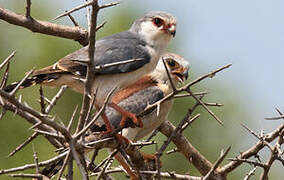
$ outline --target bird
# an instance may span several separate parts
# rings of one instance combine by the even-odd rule
[[[167,116],[173,104],[173,99],[168,100],[161,103],[159,108],[159,112],[157,115],[157,108],[146,111],[149,106],[159,101],[169,94],[173,92],[173,89],[165,67],[163,62],[164,60],[167,67],[174,86],[184,82],[188,78],[189,62],[184,58],[178,54],[165,52],[161,57],[154,71],[148,74],[143,76],[138,80],[132,84],[122,89],[115,94],[112,99],[117,105],[134,114],[140,118],[143,124],[143,127],[136,127],[130,123],[121,123],[122,117],[120,113],[119,113],[111,107],[106,107],[105,114],[114,128],[123,128],[122,126],[129,127],[122,129],[122,136],[133,142],[140,140],[158,128],[163,122],[167,120]],[[137,179],[124,160],[120,153],[117,153],[115,157],[129,174],[132,179]],[[91,129],[92,132],[102,131],[105,127],[103,119],[99,119],[95,125]],[[155,159],[155,156],[143,153],[144,159]]]
[[[122,115],[112,108],[113,107],[106,106],[105,110],[105,114],[114,128],[122,128],[122,126],[127,127],[122,130],[122,137],[133,142],[140,140],[159,127],[163,122],[167,120],[167,116],[173,104],[173,99],[168,100],[161,103],[159,112],[157,115],[157,108],[149,111],[145,111],[149,106],[159,101],[172,92],[173,92],[169,78],[163,62],[164,61],[169,71],[170,77],[175,86],[184,82],[188,77],[189,63],[186,59],[179,55],[174,53],[165,52],[161,56],[155,69],[151,72],[141,77],[135,82],[116,92],[111,100],[118,104],[122,108],[138,116],[142,119],[143,127],[138,127],[129,120],[125,124],[121,124],[122,119]],[[92,134],[96,134],[106,130],[106,126],[101,116],[94,125],[89,130],[85,137],[85,142],[90,142]],[[114,156],[126,171],[132,180],[138,179],[137,175],[133,173],[121,154],[119,152]],[[42,174],[50,177],[57,173],[63,164],[63,160],[43,169]],[[142,153],[145,159],[149,158],[153,160],[153,156]]]
[[[150,11],[140,18],[136,19],[129,30],[121,32],[108,36],[96,41],[95,47],[94,62],[95,66],[102,66],[110,64],[123,62],[129,60],[137,60],[132,62],[100,69],[96,71],[94,80],[92,83],[92,95],[96,94],[95,98],[96,107],[101,107],[108,94],[115,86],[117,90],[124,88],[144,75],[151,72],[157,65],[159,58],[175,35],[176,33],[176,18],[172,15],[166,12],[160,11]],[[87,70],[86,60],[88,62],[88,45],[62,58],[53,65],[34,71],[32,76],[24,81],[19,88],[23,88],[38,84],[54,87],[61,87],[62,85],[66,85],[72,89],[80,93],[84,94],[84,84],[81,79],[86,78]],[[114,104],[110,102],[109,106],[112,106],[125,116],[130,116],[137,121],[137,119],[130,113],[128,113]],[[10,92],[17,86],[19,82],[15,82],[5,87],[3,91]]]

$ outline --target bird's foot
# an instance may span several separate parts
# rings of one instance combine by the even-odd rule
[[[131,119],[134,124],[138,127],[142,128],[143,126],[143,124],[140,118],[139,118],[134,114],[128,111],[127,111],[116,104],[114,103],[110,103],[109,106],[113,108],[122,115],[122,118],[120,122],[120,127],[125,127],[126,121],[127,119]]]

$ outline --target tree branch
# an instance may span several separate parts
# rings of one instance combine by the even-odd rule
[[[6,9],[0,7],[0,19],[1,19],[11,24],[24,27],[34,32],[50,35],[65,38],[74,40],[79,42],[81,45],[86,46],[88,43],[88,35],[87,31],[79,27],[73,27],[62,25],[52,23],[44,21],[34,20],[36,19],[25,17],[27,16],[20,15]]]

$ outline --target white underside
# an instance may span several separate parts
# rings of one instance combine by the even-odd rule
[[[143,138],[148,135],[156,129],[165,121],[166,121],[169,111],[170,108],[171,110],[172,102],[174,101],[170,100],[161,104],[159,116],[157,116],[157,112],[155,111],[150,114],[142,119],[143,124],[143,128],[131,128],[123,129],[122,134],[124,136],[130,140],[134,142],[139,140]]]

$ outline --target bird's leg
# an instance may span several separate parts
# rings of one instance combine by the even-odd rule
[[[130,177],[131,180],[139,180],[138,176],[134,173],[133,172],[130,168],[129,166],[123,158],[121,154],[120,153],[119,151],[115,156],[115,159],[119,162]]]
[[[106,131],[102,133],[107,134],[113,132],[113,128],[110,122],[105,113],[101,113],[103,114],[101,115],[104,122],[106,126]]]
[[[122,115],[122,118],[120,122],[120,127],[124,127],[127,119],[128,118],[132,119],[133,123],[137,125],[137,126],[141,128],[143,127],[143,123],[142,123],[141,119],[140,119],[134,114],[128,111],[127,111],[116,104],[112,102],[108,104],[110,105],[109,106],[113,108]]]
[[[106,131],[102,133],[106,134],[111,133],[112,133],[114,129],[113,128],[108,118],[104,112],[101,115],[104,122],[106,126]],[[116,140],[121,144],[127,144],[127,145],[131,142],[128,139],[120,134],[115,134]],[[95,105],[98,110],[99,106],[97,105]]]
[[[103,133],[106,134],[113,132],[113,128],[108,118],[105,113],[104,111],[101,115],[102,118],[106,126],[106,131]],[[95,106],[97,110],[100,109],[99,105],[95,104]]]
[[[127,138],[120,134],[116,134],[115,136],[117,141],[121,144],[125,144],[128,145],[130,144],[130,142]]]

